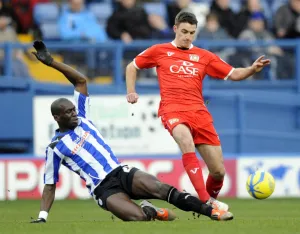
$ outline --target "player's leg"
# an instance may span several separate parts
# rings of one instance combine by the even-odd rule
[[[206,189],[210,196],[211,197],[208,202],[214,207],[224,210],[228,210],[229,208],[227,204],[215,200],[217,197],[222,187],[225,173],[225,169],[224,165],[222,152],[218,135],[213,125],[213,121],[211,115],[207,112],[199,112],[196,116],[196,121],[202,124],[196,124],[195,129],[195,133],[194,140],[197,149],[201,156],[205,162],[209,170],[209,174],[207,180]]]
[[[174,139],[177,143],[180,148],[183,155],[182,154],[182,159],[183,165],[198,195],[200,200],[204,202],[208,201],[209,197],[210,197],[206,190],[203,177],[202,170],[200,163],[196,155],[195,151],[195,147],[192,135],[190,129],[184,124],[180,124],[175,127],[174,127],[172,131],[172,135]]]
[[[184,193],[180,192],[175,188],[167,184],[162,183],[155,177],[151,175],[141,171],[135,171],[132,181],[132,188],[131,193],[136,197],[150,199],[157,199],[164,200],[175,206],[180,209],[186,211],[192,211],[197,213],[202,214],[216,220],[229,220],[233,218],[233,216],[230,212],[222,211],[213,208],[205,203],[204,203],[197,198],[192,196],[188,193]],[[165,220],[169,218],[165,212],[160,213],[158,208],[148,203],[141,203],[142,207],[151,207],[157,211],[157,218]]]
[[[127,166],[126,168],[120,166],[107,175],[105,179],[94,189],[93,194],[94,199],[99,206],[104,209],[109,211],[116,216],[121,219],[125,221],[148,221],[153,219],[156,213],[140,207],[135,203],[131,201],[130,195],[130,191],[125,189],[123,185],[128,181],[130,181],[133,176],[134,170],[132,174]],[[130,182],[129,185],[133,185]]]
[[[151,213],[151,210],[143,209],[135,203],[131,201],[130,197],[127,194],[123,193],[117,193],[110,196],[106,199],[106,209],[116,216],[117,217],[124,221],[148,221],[154,219],[155,214],[157,213]]]
[[[207,192],[209,193],[211,197],[216,198],[217,198],[218,195],[223,185],[223,182],[225,174],[225,169],[223,156],[221,146],[217,146],[205,144],[201,144],[196,146],[198,151],[205,162],[208,168],[209,172],[206,185]]]
[[[195,133],[194,134],[194,140],[196,147],[207,166],[210,172],[207,181],[206,185],[206,189],[210,197],[209,202],[212,206],[222,210],[228,210],[228,205],[219,201],[215,200],[218,194],[222,187],[225,173],[225,168],[224,166],[222,152],[218,135],[213,125],[213,121],[212,117],[209,112],[205,111],[198,111],[194,117],[193,125]]]

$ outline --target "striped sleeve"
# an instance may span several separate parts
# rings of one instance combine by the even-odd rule
[[[85,118],[88,118],[89,116],[90,96],[86,96],[75,90],[74,91],[74,98],[75,104],[77,111],[78,116]]]
[[[46,160],[45,165],[44,180],[44,184],[56,184],[59,180],[59,169],[62,162],[62,158],[57,155],[51,147],[48,147],[46,151]]]

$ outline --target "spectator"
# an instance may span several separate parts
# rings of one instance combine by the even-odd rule
[[[217,15],[213,13],[209,13],[206,18],[206,22],[205,26],[201,29],[199,34],[198,39],[206,39],[211,40],[215,39],[219,40],[230,39],[230,37],[226,31],[222,28],[221,28]]]
[[[279,38],[299,38],[300,36],[300,1],[298,0],[291,0],[286,4],[280,7],[276,13],[274,20],[276,36]]]
[[[279,78],[288,78],[292,76],[293,67],[293,63],[292,59],[286,57],[283,50],[277,46],[271,46],[267,47],[252,47],[252,50],[248,54],[247,58],[249,59],[249,63],[251,63],[252,59],[249,55],[253,57],[263,54],[268,55],[266,56],[272,57],[273,65],[271,68],[273,68],[273,73]],[[264,16],[261,12],[256,12],[251,15],[249,22],[248,28],[243,31],[239,37],[240,39],[244,40],[255,41],[259,40],[266,41],[271,41],[276,38],[265,28],[265,21]]]
[[[231,39],[231,38],[226,31],[222,28],[221,28],[217,15],[213,13],[209,13],[206,18],[206,22],[205,26],[201,29],[198,35],[198,39],[211,40],[226,40]],[[218,47],[213,46],[215,47],[209,48],[209,50],[215,53],[224,60],[228,61],[230,54],[231,56],[234,52],[235,54],[235,49],[231,47],[225,47],[227,48],[216,46]]]
[[[206,16],[209,12],[209,7],[207,3],[202,3],[198,2],[196,3],[191,0],[177,0],[171,2],[167,4],[168,19],[168,23],[169,27],[173,27],[174,25],[176,15],[181,11],[187,11],[191,12],[195,14],[198,22],[196,33],[196,37],[197,36],[200,30],[205,24],[206,20]]]
[[[138,39],[163,38],[170,38],[173,34],[167,25],[163,18],[157,15],[148,15],[144,9],[136,6],[136,0],[120,0],[118,5],[112,16],[109,17],[107,25],[107,32],[109,36],[113,39],[121,39],[124,43],[129,43],[133,40]]]
[[[10,19],[6,16],[0,15],[0,43],[11,42],[17,42],[17,35],[14,27],[13,27],[9,25]],[[12,67],[12,75],[16,77],[22,77],[26,78],[30,77],[28,70],[26,66],[23,61],[23,54],[21,50],[14,50],[13,54]],[[0,53],[0,74],[2,73],[3,75],[3,71],[5,64],[4,62],[5,56],[4,52],[1,48]]]
[[[240,12],[237,17],[238,17],[237,21],[239,22],[237,32],[239,34],[246,28],[248,27],[248,22],[251,17],[252,14],[258,12],[263,13],[264,11],[261,6],[260,4],[260,0],[248,0],[246,1],[245,1],[243,6]]]
[[[17,33],[28,33],[32,30],[36,32],[37,31],[39,30],[35,24],[33,20],[33,12],[34,6],[38,3],[48,2],[50,0],[11,0],[11,6],[16,17],[17,29]]]
[[[2,19],[0,23],[0,27],[2,27],[4,26],[3,24],[7,25],[5,26],[9,25],[16,27],[16,22],[17,20],[15,15],[13,11],[9,5],[5,4],[6,3],[2,0],[0,0],[0,16]]]
[[[58,24],[59,24],[59,30],[61,39],[71,41],[82,41],[99,42],[103,42],[107,40],[107,36],[105,31],[100,24],[98,24],[96,17],[90,12],[85,9],[84,2],[83,0],[70,0],[68,9],[65,10],[60,17]]]
[[[265,26],[264,17],[262,13],[258,12],[252,14],[249,20],[248,27],[247,29],[246,29],[240,34],[239,39],[252,41],[261,40],[268,41],[273,40],[275,39],[273,35],[268,31],[266,30]],[[264,52],[266,53],[274,55],[278,55],[282,56],[283,52],[279,47],[270,47]],[[261,48],[257,48],[257,52],[260,53],[264,53]]]
[[[215,13],[218,16],[221,27],[225,29],[229,35],[230,35],[235,38],[239,36],[240,31],[239,29],[241,28],[237,19],[237,15],[230,8],[229,4],[230,0],[213,0],[211,7],[211,12]]]
[[[177,1],[172,1],[167,4],[168,23],[168,24],[171,29],[174,25],[175,19],[177,14],[181,11],[186,9],[190,9],[190,5],[192,1],[193,0],[175,0]]]

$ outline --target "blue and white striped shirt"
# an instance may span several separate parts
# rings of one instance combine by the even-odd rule
[[[46,150],[46,158],[44,180],[44,184],[54,184],[58,182],[59,178],[58,174],[61,163],[62,164],[80,176],[86,182],[86,186],[90,191],[91,196],[95,188],[113,169],[117,168],[120,164],[110,147],[106,144],[103,138],[92,122],[88,120],[89,97],[86,96],[80,93],[75,90],[74,93],[75,105],[77,110],[78,120],[78,126],[73,130],[69,130],[68,132],[60,133],[57,129],[56,134],[53,138],[51,143]]]

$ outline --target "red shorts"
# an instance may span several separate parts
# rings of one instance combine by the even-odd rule
[[[171,135],[174,128],[179,124],[183,124],[189,127],[191,131],[193,139],[195,144],[206,144],[219,146],[220,142],[219,137],[213,125],[213,121],[212,117],[208,111],[202,110],[197,111],[192,111],[174,112],[166,113],[161,116],[161,120],[166,129],[168,130]]]

